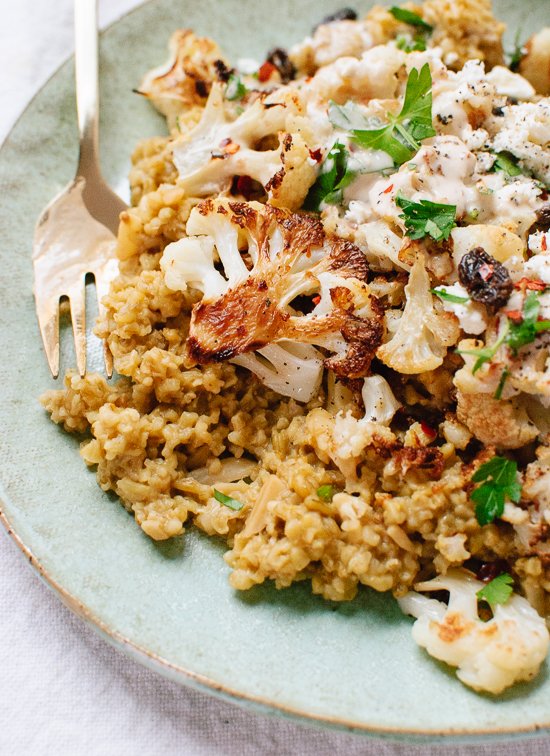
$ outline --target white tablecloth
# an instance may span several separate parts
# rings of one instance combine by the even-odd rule
[[[108,756],[198,754],[325,755],[401,756],[407,754],[433,756],[443,751],[437,747],[396,745],[359,736],[306,727],[273,717],[260,716],[168,682],[134,663],[99,639],[94,632],[73,616],[39,580],[3,530],[0,534],[0,756]],[[0,0],[0,54],[2,62],[0,81],[0,140],[4,137],[30,97],[72,50],[72,0]],[[516,741],[507,745],[465,746],[443,749],[444,753],[484,756],[550,755],[550,738],[545,740]],[[102,0],[101,23],[107,23],[138,3],[133,0]]]

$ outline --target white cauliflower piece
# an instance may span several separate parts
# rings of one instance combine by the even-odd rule
[[[323,355],[311,345],[292,342],[281,342],[277,344],[271,344],[252,353],[238,355],[231,360],[235,364],[245,368],[256,375],[266,386],[284,396],[288,396],[298,401],[307,402],[316,394],[321,382],[323,370]]]
[[[310,131],[297,91],[284,87],[263,98],[259,98],[234,120],[230,119],[225,107],[224,88],[221,84],[214,84],[200,121],[194,129],[174,140],[172,144],[173,159],[180,176],[179,183],[189,196],[202,197],[221,193],[229,189],[234,176],[247,176],[261,184],[274,204],[283,204],[294,210],[301,206],[309,188],[316,180],[317,166],[310,158],[310,152],[305,140],[311,140]],[[279,145],[274,149],[259,149],[257,145],[269,137]]]
[[[519,67],[520,72],[535,88],[538,93],[544,95],[550,95],[550,27],[545,27],[530,38],[525,45],[526,53],[521,59]]]
[[[415,586],[418,591],[449,591],[449,605],[412,591],[398,601],[401,610],[417,618],[412,630],[414,640],[432,656],[457,668],[457,676],[465,684],[477,690],[497,694],[517,682],[532,679],[537,673],[548,652],[549,634],[544,620],[524,598],[514,595],[504,604],[495,604],[492,619],[484,623],[479,617],[477,592],[485,586],[467,572],[453,569],[445,575]]]
[[[487,327],[487,318],[485,309],[479,304],[470,299],[467,291],[459,282],[452,285],[441,287],[436,287],[435,291],[439,290],[453,296],[467,300],[464,302],[454,302],[443,298],[441,304],[444,310],[453,314],[458,320],[461,328],[465,333],[478,335],[484,332]]]
[[[217,199],[204,202],[192,210],[187,223],[187,237],[167,246],[160,262],[167,285],[175,290],[198,289],[204,297],[193,309],[187,347],[189,357],[198,364],[229,359],[251,370],[267,384],[284,394],[306,401],[313,396],[318,386],[323,365],[342,377],[357,378],[367,375],[374,354],[383,337],[382,314],[367,285],[368,265],[362,252],[349,242],[325,235],[321,221],[311,216],[294,214],[266,205]],[[306,297],[312,306],[311,312],[300,310],[299,297]],[[224,274],[214,267],[218,257]],[[326,358],[315,346],[332,353]]]
[[[530,82],[520,74],[514,73],[504,66],[495,66],[486,76],[487,80],[494,85],[497,94],[517,100],[528,100],[534,97],[535,91]]]
[[[328,23],[322,23],[314,30],[313,34],[291,48],[290,55],[293,62],[300,71],[309,75],[313,73],[322,66],[326,66],[343,57],[358,57],[367,49],[373,46],[373,38],[365,24],[351,20],[342,19]]]
[[[373,444],[375,440],[390,447],[396,443],[396,437],[388,427],[394,414],[400,406],[386,382],[381,376],[375,375],[365,379],[362,393],[365,404],[365,415],[358,419],[349,411],[340,411],[334,416],[324,409],[316,408],[309,412],[306,418],[306,425],[309,432],[308,436],[320,459],[327,464],[331,460],[345,476],[348,484],[357,479],[357,467],[364,459],[365,449]],[[372,382],[369,378],[377,379]]]
[[[386,379],[379,375],[372,375],[364,379],[362,394],[365,410],[363,421],[376,422],[388,427],[396,411],[402,406],[395,397]]]
[[[169,128],[175,129],[179,115],[194,105],[203,106],[213,81],[217,81],[217,71],[215,63],[219,61],[225,66],[225,60],[217,44],[209,38],[198,37],[190,30],[184,29],[175,31],[169,42],[169,58],[165,64],[148,72],[140,84],[138,92],[150,99],[159,112],[166,116]]]
[[[405,307],[392,339],[378,348],[377,357],[392,369],[405,374],[416,374],[435,369],[442,364],[448,346],[456,342],[459,335],[459,328],[454,316],[443,311],[437,312],[434,308],[434,300],[430,291],[430,279],[424,265],[424,256],[419,253],[410,274],[409,281],[405,288],[406,302]]]

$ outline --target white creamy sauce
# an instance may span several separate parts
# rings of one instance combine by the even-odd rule
[[[416,202],[422,199],[440,203],[457,205],[457,216],[465,215],[469,207],[476,204],[477,190],[472,184],[476,163],[474,155],[455,136],[436,137],[422,147],[409,163],[405,163],[398,172],[376,182],[368,191],[352,198],[369,204],[376,216],[390,219],[402,226],[399,216],[403,212],[396,204],[395,200],[398,194]]]
[[[535,95],[535,91],[532,85],[521,75],[512,72],[507,68],[503,66],[494,66],[486,76],[487,81],[493,85],[497,94],[519,100],[529,100]]]
[[[463,331],[467,334],[479,335],[485,331],[487,327],[487,319],[485,311],[482,305],[476,303],[471,300],[467,291],[459,282],[451,285],[447,285],[437,288],[455,296],[468,298],[468,301],[464,303],[457,303],[449,301],[445,299],[441,299],[441,303],[445,311],[454,314],[457,318]]]

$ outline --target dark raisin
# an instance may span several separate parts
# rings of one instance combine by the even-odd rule
[[[344,8],[324,18],[312,29],[312,34],[316,31],[319,26],[337,21],[346,20],[357,20],[358,16],[356,11],[350,8]]]
[[[485,304],[490,310],[495,311],[506,304],[513,290],[513,283],[506,268],[491,256],[481,247],[476,247],[463,256],[458,267],[459,281],[467,290],[473,300]]]
[[[506,560],[498,559],[493,562],[485,562],[472,559],[465,563],[465,566],[469,569],[473,571],[478,579],[484,582],[489,582],[504,573],[509,573],[510,569],[509,565]]]
[[[218,80],[225,83],[228,82],[231,75],[234,70],[226,65],[223,60],[218,59],[214,61],[214,65],[216,72]]]
[[[534,224],[530,227],[529,231],[529,235],[540,231],[545,232],[550,231],[550,204],[546,204],[539,209],[536,214],[536,220]]]
[[[287,53],[283,48],[275,48],[268,53],[266,60],[277,68],[283,84],[285,84],[294,79],[296,74],[296,70]]]

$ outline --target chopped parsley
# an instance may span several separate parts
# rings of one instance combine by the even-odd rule
[[[409,10],[395,6],[389,8],[389,12],[393,15],[395,19],[416,27],[423,29],[426,32],[431,32],[434,28],[422,19],[419,15]]]
[[[471,478],[472,482],[481,484],[471,493],[471,498],[476,504],[475,514],[479,524],[484,525],[491,523],[496,518],[503,514],[506,497],[516,503],[520,501],[521,495],[521,485],[517,479],[517,463],[504,457],[496,456],[487,462],[481,465]]]
[[[505,152],[499,152],[495,153],[496,159],[493,165],[493,170],[502,172],[506,174],[510,177],[514,177],[523,174],[517,163],[517,159],[509,153]]]
[[[507,322],[501,333],[495,342],[491,345],[479,349],[465,350],[456,350],[458,354],[464,354],[478,357],[472,369],[472,374],[474,374],[487,362],[491,362],[499,349],[506,340],[509,332],[509,322]]]
[[[524,46],[520,41],[521,29],[518,29],[515,37],[514,44],[514,48],[510,54],[508,66],[512,72],[517,72],[522,58],[525,54],[526,50]]]
[[[432,122],[432,80],[429,65],[426,63],[421,70],[412,69],[408,77],[403,105],[399,114],[386,113],[388,123],[378,128],[372,128],[379,125],[378,119],[367,118],[354,103],[348,102],[344,106],[332,105],[329,111],[329,118],[334,126],[348,130],[353,140],[362,147],[383,151],[390,155],[397,166],[409,160],[420,147],[420,141],[436,134]]]
[[[506,340],[506,342],[515,357],[521,347],[534,341],[537,334],[550,329],[550,320],[538,320],[540,308],[540,300],[539,295],[535,292],[530,292],[525,299],[523,306],[522,317],[521,322],[509,321],[509,331]]]
[[[341,142],[336,142],[328,153],[322,165],[316,181],[310,189],[303,206],[307,210],[319,211],[322,201],[331,204],[336,204],[342,201],[343,189],[351,183],[357,174],[353,171],[348,169],[349,154],[345,146]]]
[[[224,494],[216,489],[213,489],[214,494],[214,498],[220,503],[235,511],[238,511],[242,509],[244,505],[243,503],[231,497]]]
[[[491,362],[500,347],[504,344],[511,350],[513,357],[517,356],[519,350],[524,346],[533,342],[538,333],[550,330],[550,320],[538,320],[540,309],[540,294],[532,290],[526,297],[523,306],[519,319],[511,319],[509,312],[506,322],[494,344],[479,349],[467,350],[456,350],[460,354],[472,355],[478,357],[472,369],[473,375],[487,362]],[[506,368],[501,378],[494,398],[501,398],[503,388],[509,372]]]
[[[404,52],[425,51],[426,49],[426,41],[424,35],[418,34],[413,37],[406,35],[399,35],[396,39],[396,47]]]
[[[501,400],[503,391],[507,380],[510,374],[510,370],[506,366],[502,371],[497,388],[494,394],[494,398]]]
[[[333,498],[334,494],[334,489],[332,485],[328,484],[319,487],[316,492],[318,497],[322,500],[326,502],[331,502]]]
[[[242,99],[248,91],[241,79],[237,74],[233,73],[229,77],[225,92],[225,98],[228,100],[233,101]]]
[[[431,293],[437,296],[442,300],[458,304],[464,304],[470,301],[470,297],[466,296],[461,296],[450,293],[443,287],[440,287],[431,289]]]
[[[455,225],[456,211],[456,206],[436,203],[422,199],[419,203],[408,200],[400,195],[396,196],[396,205],[405,211],[399,217],[404,220],[406,228],[406,235],[413,240],[423,238],[428,235],[438,242],[449,238],[451,231]]]
[[[477,598],[488,603],[492,609],[499,604],[505,604],[509,599],[513,592],[513,577],[507,573],[503,573],[489,582],[481,589],[477,593]]]

